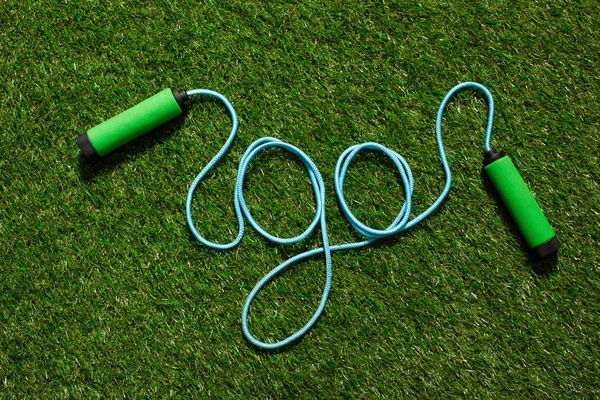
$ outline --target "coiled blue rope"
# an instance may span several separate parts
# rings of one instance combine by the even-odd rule
[[[307,155],[295,146],[275,138],[267,137],[259,139],[250,145],[240,160],[234,191],[234,208],[238,223],[238,233],[235,239],[229,243],[223,244],[211,242],[199,234],[193,222],[191,208],[194,194],[200,182],[228,150],[236,135],[238,124],[236,112],[230,102],[222,95],[213,91],[201,89],[187,91],[188,96],[203,95],[214,97],[223,103],[231,116],[232,128],[229,137],[219,152],[215,155],[194,180],[189,189],[186,202],[186,219],[191,232],[198,241],[211,248],[223,250],[232,248],[240,242],[244,233],[244,217],[258,233],[275,243],[286,244],[299,242],[311,234],[316,226],[320,225],[323,244],[321,248],[310,250],[294,256],[267,273],[255,286],[246,299],[242,312],[242,328],[244,336],[255,346],[265,349],[277,349],[293,343],[309,331],[323,312],[330,291],[332,276],[332,267],[331,252],[341,250],[359,248],[380,239],[395,235],[417,224],[436,210],[446,197],[451,187],[451,173],[442,142],[441,129],[443,112],[451,97],[458,91],[468,88],[478,89],[484,93],[488,101],[488,115],[484,148],[485,152],[490,149],[490,144],[494,107],[492,95],[484,86],[473,82],[467,82],[458,85],[451,89],[444,98],[437,113],[436,124],[436,138],[440,158],[445,175],[445,185],[439,197],[425,211],[410,220],[411,205],[414,187],[414,180],[408,163],[396,152],[376,143],[365,143],[353,146],[343,151],[336,164],[334,178],[335,191],[343,213],[353,227],[367,239],[359,242],[330,246],[327,231],[325,209],[325,186],[321,175],[317,167]],[[263,150],[272,147],[278,147],[288,151],[298,157],[306,168],[311,182],[316,202],[314,218],[306,230],[297,236],[289,238],[282,238],[269,234],[254,220],[244,200],[243,187],[245,176],[252,159]],[[325,281],[319,305],[309,320],[297,332],[278,342],[268,343],[256,339],[249,330],[248,317],[251,304],[255,297],[268,282],[288,267],[302,260],[324,253],[325,260]],[[369,227],[357,219],[346,203],[343,186],[346,174],[351,162],[356,155],[364,150],[379,151],[389,157],[396,167],[401,178],[405,193],[404,204],[393,221],[386,229],[380,230]]]

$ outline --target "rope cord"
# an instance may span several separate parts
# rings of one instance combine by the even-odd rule
[[[340,250],[353,249],[365,246],[379,239],[395,235],[416,225],[436,210],[446,197],[451,187],[451,173],[442,142],[441,131],[443,113],[451,97],[458,91],[468,88],[478,89],[484,93],[488,102],[488,112],[484,151],[489,151],[493,119],[494,105],[491,93],[482,85],[472,82],[466,82],[453,87],[445,96],[438,111],[436,121],[436,138],[440,158],[445,175],[445,185],[440,195],[427,209],[409,221],[414,184],[414,180],[408,164],[398,153],[379,144],[370,142],[352,146],[343,152],[336,163],[334,178],[335,191],[343,213],[353,227],[367,239],[359,242],[336,245],[330,245],[327,232],[325,209],[325,188],[323,179],[317,167],[307,155],[295,146],[275,138],[265,137],[257,140],[246,150],[239,163],[234,191],[234,209],[238,224],[238,234],[234,240],[225,244],[211,242],[199,234],[193,222],[191,208],[194,194],[200,182],[229,149],[236,135],[238,124],[236,112],[230,102],[222,95],[214,91],[199,89],[187,91],[188,96],[203,95],[214,97],[223,103],[231,116],[232,127],[229,137],[223,146],[198,175],[194,180],[189,189],[186,202],[186,217],[188,226],[196,239],[206,246],[220,250],[230,249],[240,243],[244,233],[244,217],[257,232],[274,243],[287,244],[299,242],[312,233],[316,226],[320,224],[323,247],[301,253],[289,259],[265,275],[255,286],[246,299],[242,312],[242,328],[244,336],[255,346],[265,349],[277,349],[293,343],[309,331],[323,312],[330,291],[332,276],[332,267],[331,252]],[[297,236],[289,238],[282,238],[269,234],[254,220],[245,202],[243,190],[245,176],[252,159],[263,150],[272,147],[278,147],[288,151],[298,157],[305,167],[312,185],[316,203],[314,218],[306,230]],[[248,325],[249,310],[252,302],[261,289],[272,279],[288,267],[300,261],[324,253],[325,263],[325,282],[318,307],[305,325],[293,334],[282,340],[274,343],[266,343],[255,338],[250,331]],[[404,203],[394,221],[385,229],[381,230],[370,228],[357,219],[349,208],[345,200],[343,187],[346,174],[352,160],[357,154],[365,150],[380,151],[390,158],[395,165],[401,178],[405,193]]]

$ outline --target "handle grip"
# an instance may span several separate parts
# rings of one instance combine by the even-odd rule
[[[524,181],[509,157],[492,149],[485,154],[484,169],[513,219],[530,249],[541,258],[554,253],[558,250],[560,243],[544,214]]]
[[[181,114],[184,101],[188,98],[187,94],[184,90],[179,91],[173,88],[164,90],[104,122],[90,129],[76,140],[87,160],[103,156],[126,143],[166,122]]]

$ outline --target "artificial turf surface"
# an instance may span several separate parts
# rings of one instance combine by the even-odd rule
[[[231,1],[181,2],[5,1],[0,9],[0,397],[255,397],[259,398],[522,397],[600,397],[600,286],[599,101],[600,7],[596,1],[327,1],[285,2]],[[250,229],[239,248],[224,253],[205,248],[193,239],[184,220],[185,195],[193,178],[221,146],[230,129],[225,109],[214,101],[193,99],[186,115],[130,143],[91,167],[81,160],[75,138],[94,125],[167,87],[213,89],[227,96],[240,114],[240,132],[230,152],[199,189],[194,206],[197,228],[212,240],[230,241],[236,232],[231,199],[237,161],[247,146],[261,136],[274,136],[300,147],[315,161],[326,180],[328,227],[332,244],[360,239],[339,213],[331,178],[337,156],[350,145],[374,140],[399,152],[409,161],[416,180],[412,216],[422,211],[435,199],[444,184],[433,133],[435,113],[446,91],[462,81],[478,81],[491,89],[497,108],[492,145],[510,154],[564,245],[554,263],[540,263],[530,257],[506,213],[480,172],[486,108],[483,96],[468,90],[452,100],[445,117],[445,145],[454,176],[450,195],[440,209],[413,229],[383,243],[333,256],[333,286],[327,307],[317,326],[297,344],[279,353],[260,352],[244,341],[239,322],[244,298],[264,273],[300,251],[321,245],[317,231],[304,244],[274,246]],[[314,203],[304,168],[291,156],[275,150],[262,153],[249,171],[245,195],[256,219],[273,234],[299,234],[312,218]],[[291,334],[310,317],[318,301],[323,281],[323,261],[317,257],[286,272],[257,297],[250,322],[256,337],[272,341]],[[403,202],[403,192],[389,161],[368,152],[357,158],[345,186],[352,210],[369,225],[382,228],[390,222]]]

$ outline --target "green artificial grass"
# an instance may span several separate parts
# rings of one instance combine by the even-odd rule
[[[182,2],[3,1],[0,10],[0,398],[117,397],[257,398],[550,397],[600,397],[600,278],[599,101],[600,7],[594,1],[326,1],[288,2],[230,1]],[[483,98],[475,92],[463,92],[452,101],[445,116],[444,140],[453,174],[453,188],[442,207],[421,224],[395,238],[361,250],[333,254],[333,286],[327,308],[316,327],[296,345],[277,353],[261,352],[244,342],[239,316],[246,295],[266,272],[300,251],[321,245],[317,231],[304,244],[273,246],[250,229],[240,246],[224,253],[205,248],[193,239],[184,220],[185,195],[194,177],[221,146],[230,129],[225,109],[214,101],[192,99],[186,115],[134,141],[92,166],[83,163],[75,140],[82,132],[167,87],[213,89],[228,97],[240,115],[240,132],[231,150],[200,188],[193,207],[198,229],[211,240],[230,241],[237,230],[232,209],[232,192],[237,162],[248,144],[262,136],[275,136],[303,149],[315,162],[326,180],[328,224],[332,244],[360,239],[339,213],[331,181],[336,158],[349,145],[374,140],[399,152],[409,161],[416,180],[413,217],[433,202],[444,184],[434,139],[434,116],[446,91],[462,81],[478,81],[490,89],[498,106],[491,145],[510,154],[564,245],[554,266],[533,261],[480,170],[486,109]],[[249,171],[246,195],[255,218],[270,231],[283,235],[298,234],[312,219],[313,199],[306,174],[296,159],[275,149],[261,154]],[[279,340],[297,330],[312,314],[320,297],[324,266],[318,257],[287,271],[257,297],[250,320],[252,331],[263,340]],[[345,186],[351,208],[370,226],[385,227],[404,201],[402,188],[388,161],[378,154],[364,153],[353,164]]]

